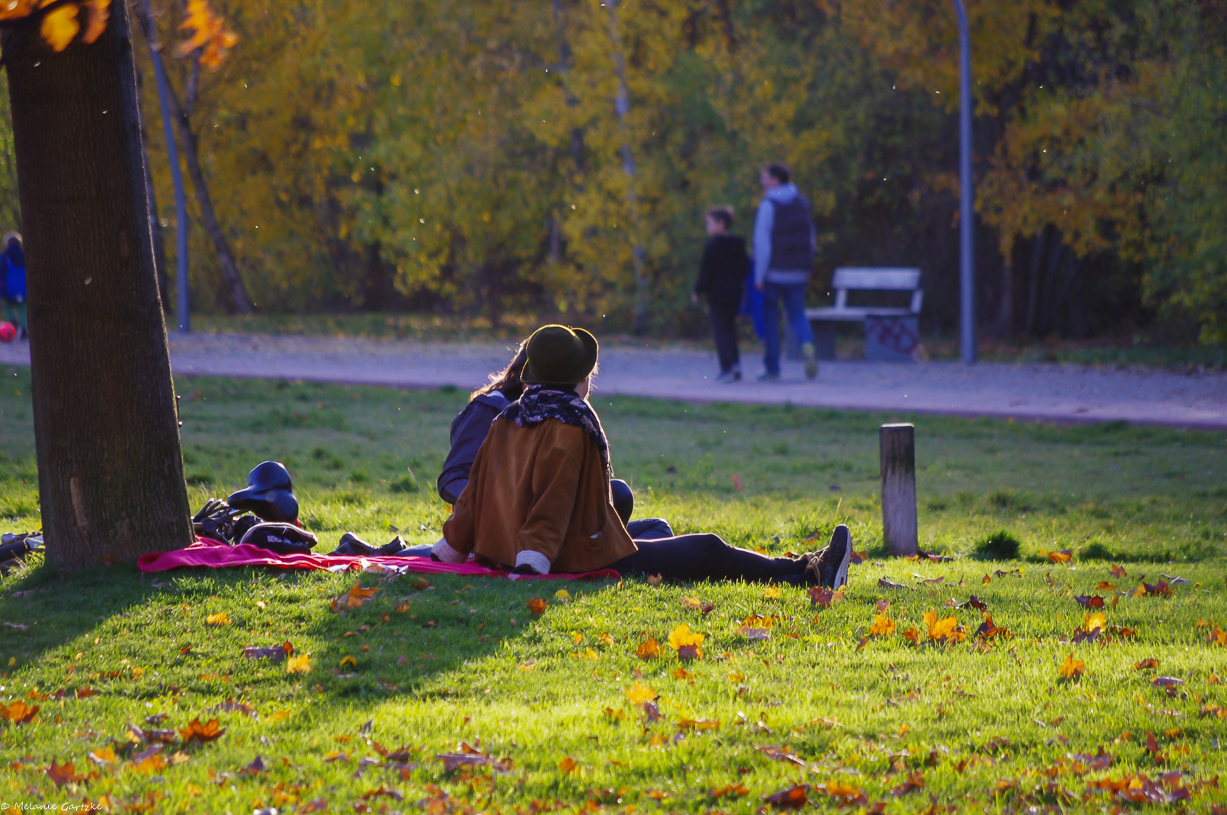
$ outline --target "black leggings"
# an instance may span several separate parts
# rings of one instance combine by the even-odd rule
[[[661,575],[666,579],[686,581],[721,580],[741,580],[749,582],[778,582],[805,586],[804,571],[807,563],[801,559],[768,557],[753,551],[730,546],[717,535],[708,533],[686,535],[655,540],[637,540],[638,551],[608,566],[625,576],[650,576]]]

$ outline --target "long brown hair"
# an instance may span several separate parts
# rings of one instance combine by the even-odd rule
[[[469,401],[498,389],[509,401],[517,401],[522,394],[523,388],[520,377],[527,360],[527,338],[519,344],[511,361],[506,368],[490,374],[488,384],[472,392]]]

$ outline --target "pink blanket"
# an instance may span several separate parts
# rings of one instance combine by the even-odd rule
[[[289,569],[325,570],[339,572],[358,570],[391,573],[425,573],[501,577],[512,579],[567,579],[620,578],[619,572],[609,569],[580,574],[522,575],[486,568],[472,562],[461,564],[448,564],[421,557],[365,556],[308,554],[279,555],[251,544],[232,545],[199,536],[195,543],[185,549],[145,555],[137,559],[138,568],[146,572],[159,572],[181,567],[198,567],[215,568],[245,566],[260,566]]]

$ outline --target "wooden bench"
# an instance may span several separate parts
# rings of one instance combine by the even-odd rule
[[[831,286],[835,293],[835,304],[831,307],[806,309],[806,315],[814,329],[816,351],[820,359],[835,359],[836,324],[840,322],[859,321],[866,325],[866,358],[875,361],[909,361],[919,341],[918,319],[923,299],[923,291],[920,287],[921,270],[913,268],[843,267],[835,270]],[[910,306],[905,307],[869,306],[848,306],[848,293],[853,292],[911,292]]]

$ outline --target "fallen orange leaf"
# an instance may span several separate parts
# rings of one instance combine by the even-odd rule
[[[20,725],[27,724],[33,721],[40,708],[38,705],[30,706],[19,700],[11,703],[6,706],[0,703],[0,717],[16,725]]]
[[[896,629],[896,623],[884,614],[875,614],[875,620],[867,632],[869,636],[883,637],[888,636],[894,633]]]
[[[179,729],[180,738],[185,745],[194,740],[204,743],[214,741],[225,733],[225,728],[220,728],[218,719],[211,719],[207,724],[202,724],[198,718],[194,718],[185,728]]]
[[[1059,674],[1062,678],[1071,679],[1077,678],[1081,676],[1085,673],[1085,662],[1074,658],[1071,652],[1059,668]]]
[[[650,638],[640,643],[637,648],[637,654],[638,658],[645,660],[652,658],[658,657],[660,653],[658,641],[654,638]]]
[[[529,608],[531,613],[535,615],[542,615],[546,609],[548,604],[544,599],[534,597],[529,602]]]
[[[67,762],[61,765],[53,759],[50,765],[45,772],[48,778],[59,787],[68,783],[72,783],[84,780],[85,776],[77,774],[73,762]]]

